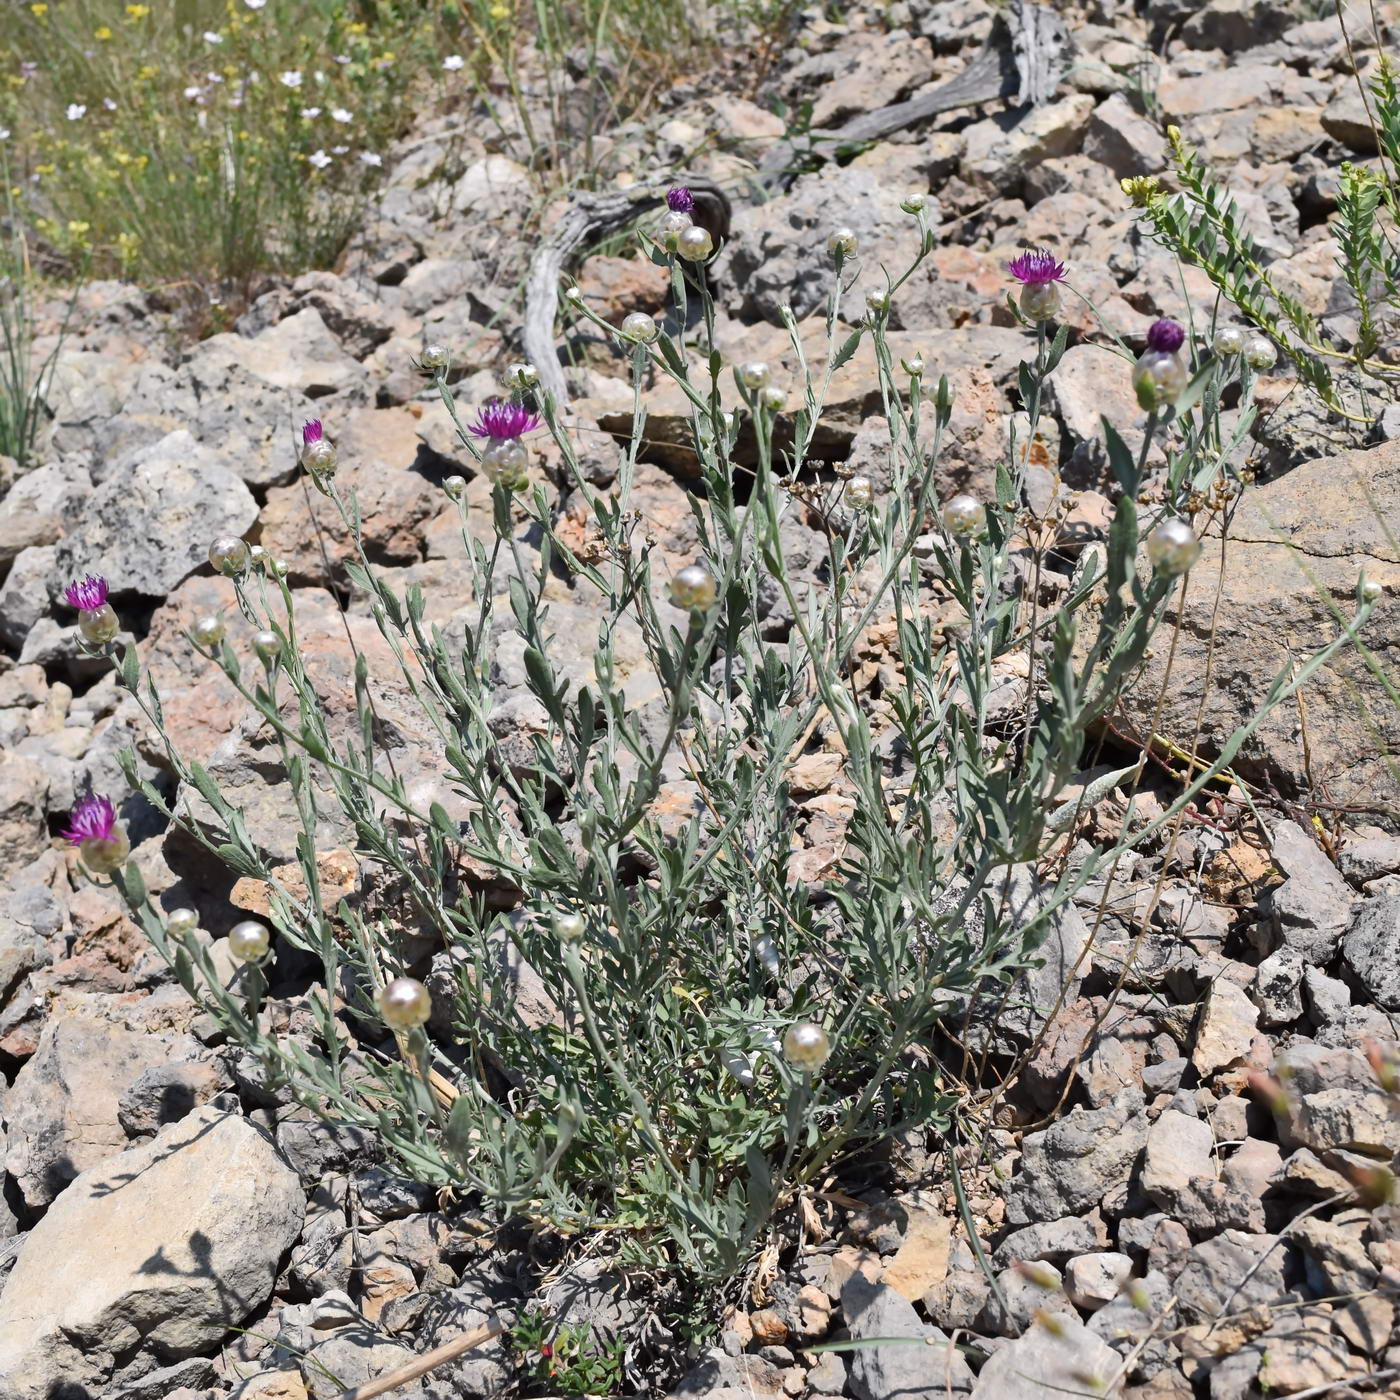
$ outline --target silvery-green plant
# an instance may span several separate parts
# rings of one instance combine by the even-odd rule
[[[300,892],[282,881],[210,774],[167,743],[170,767],[206,809],[142,790],[233,872],[266,882],[271,941],[313,956],[320,969],[305,1034],[277,1035],[267,1014],[262,929],[241,927],[232,978],[183,908],[163,919],[131,862],[115,876],[132,911],[186,989],[279,1088],[326,1118],[370,1129],[404,1172],[574,1230],[607,1219],[630,1256],[712,1277],[742,1268],[782,1208],[846,1154],[904,1130],[947,1126],[959,1088],[937,1056],[943,1026],[956,1030],[979,992],[999,995],[1030,962],[1056,910],[1130,843],[1150,838],[1228,764],[1252,726],[1242,729],[1166,811],[1064,870],[1031,907],[1008,898],[1012,880],[1071,828],[1079,808],[1055,800],[1081,762],[1087,734],[1133,676],[1198,544],[1190,516],[1218,486],[1238,439],[1220,434],[1221,361],[1207,356],[1186,385],[1158,383],[1137,455],[1108,422],[1103,429],[1120,494],[1106,543],[1083,551],[1057,608],[1042,610],[1019,567],[1023,467],[999,466],[992,499],[940,498],[935,484],[953,403],[946,378],[927,385],[920,356],[895,364],[885,326],[910,268],[846,329],[841,296],[857,250],[846,230],[834,235],[824,368],[814,372],[789,315],[796,407],[784,421],[770,367],[749,361],[726,378],[686,229],[664,229],[650,253],[671,269],[677,327],[699,297],[696,332],[616,333],[631,357],[636,425],[611,491],[590,486],[568,432],[528,366],[511,367],[512,397],[463,423],[441,358],[426,366],[468,453],[491,482],[492,532],[474,528],[461,478],[448,479],[474,581],[474,615],[459,639],[426,625],[424,593],[390,589],[363,548],[356,504],[311,460],[312,481],[338,507],[358,554],[349,571],[441,744],[444,782],[470,815],[413,796],[376,748],[372,689],[363,656],[356,673],[357,724],[339,733],[305,670],[286,570],[219,540],[210,558],[233,578],[256,658],[251,662],[206,618],[190,634],[276,736],[299,821]],[[630,503],[645,423],[646,381],[666,375],[686,398],[700,481],[689,497],[700,541],[695,561],[666,579],[637,535]],[[891,441],[889,489],[813,480],[807,465],[833,375],[865,345],[872,350]],[[838,868],[814,887],[791,876],[804,818],[788,790],[792,763],[819,726],[842,760],[853,807]],[[324,908],[314,837],[327,802],[353,830],[360,855],[394,877],[402,898],[397,919],[350,899]],[[546,587],[561,568],[597,613],[591,677],[575,682],[558,665]],[[588,549],[566,543],[522,442],[540,416],[594,530]],[[544,720],[524,758],[492,728],[498,658],[512,646]],[[1038,292],[1018,384],[1031,437],[1067,338]],[[824,582],[799,579],[787,561],[783,523],[802,503],[827,524]],[[619,675],[619,637],[639,636],[666,699],[660,717],[633,709]],[[855,681],[854,651],[876,621],[887,627],[893,660],[877,720]],[[163,734],[158,687],[129,648],[118,661],[121,678]],[[692,784],[701,810],[678,829],[663,824],[656,800],[678,778]],[[528,1021],[513,993],[522,963],[534,970],[554,1015]],[[1371,604],[1360,598],[1355,622],[1263,700],[1275,704],[1348,638]],[[430,976],[402,932],[409,922],[451,956]],[[1149,449],[1166,448],[1157,508],[1139,511]],[[1014,660],[1031,679],[1011,709],[992,698]],[[784,638],[764,624],[776,595],[792,621]],[[917,265],[934,246],[921,201],[911,201],[923,238]],[[930,574],[956,606],[932,606]],[[605,324],[575,295],[573,314]],[[1035,273],[1065,273],[1047,254]]]

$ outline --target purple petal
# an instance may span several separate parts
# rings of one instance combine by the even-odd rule
[[[1147,334],[1147,349],[1155,353],[1174,353],[1179,350],[1185,340],[1185,332],[1179,324],[1169,319],[1161,319],[1154,322],[1149,328]]]
[[[79,845],[88,840],[110,840],[116,825],[116,816],[112,803],[105,797],[90,794],[78,802],[69,815],[69,826],[61,835],[72,844]]]

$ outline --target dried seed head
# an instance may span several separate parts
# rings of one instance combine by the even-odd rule
[[[858,245],[857,236],[851,228],[843,226],[836,229],[829,235],[826,244],[827,251],[834,257],[849,257],[856,252]]]
[[[209,562],[219,573],[231,577],[241,574],[248,566],[250,558],[250,551],[246,542],[237,536],[222,536],[215,539],[211,544],[208,551]]]
[[[430,994],[422,982],[406,977],[399,977],[391,981],[376,994],[375,1002],[383,1021],[393,1029],[403,1031],[411,1030],[424,1024],[431,1017],[432,1006]]]
[[[228,951],[236,961],[244,963],[259,961],[268,953],[270,945],[270,934],[266,926],[255,920],[246,920],[235,924],[228,932]]]
[[[1233,326],[1219,328],[1213,337],[1212,346],[1216,354],[1222,357],[1231,357],[1241,355],[1245,345],[1245,336],[1242,330]]]
[[[702,262],[710,256],[713,251],[713,241],[709,232],[701,227],[693,225],[678,234],[676,240],[676,251],[680,257],[693,262]]]
[[[197,645],[207,650],[212,650],[220,645],[225,635],[225,627],[222,617],[214,614],[196,620],[191,626],[191,636]]]
[[[195,910],[186,907],[182,907],[170,911],[165,917],[165,927],[168,934],[181,939],[198,929],[198,916]]]
[[[1272,368],[1277,360],[1277,352],[1272,342],[1262,335],[1254,335],[1249,337],[1244,346],[1243,353],[1246,363],[1252,368],[1258,371],[1266,371]]]
[[[951,536],[960,540],[969,540],[979,534],[985,526],[985,507],[969,494],[958,494],[944,505],[942,516],[944,527]]]
[[[1188,524],[1180,519],[1171,518],[1160,522],[1148,535],[1146,545],[1147,557],[1153,568],[1166,577],[1175,577],[1188,571],[1200,556],[1201,546]]]
[[[654,342],[658,337],[659,329],[653,317],[643,312],[637,311],[625,316],[619,328],[619,333],[626,339],[635,343],[646,344]]]
[[[811,1022],[798,1022],[788,1027],[782,1039],[782,1053],[790,1065],[805,1072],[812,1072],[821,1068],[829,1057],[832,1048],[827,1032],[820,1026]]]
[[[713,576],[706,567],[700,564],[692,564],[679,570],[671,581],[670,590],[671,601],[679,608],[691,610],[706,611],[715,605],[717,598],[717,585]]]

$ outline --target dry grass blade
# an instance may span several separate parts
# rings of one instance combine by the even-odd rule
[[[492,1318],[489,1322],[474,1330],[438,1347],[412,1362],[369,1382],[342,1393],[336,1400],[369,1400],[389,1393],[503,1334],[506,1330],[505,1325],[497,1318]]]

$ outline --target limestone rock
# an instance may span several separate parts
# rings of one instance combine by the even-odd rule
[[[24,1064],[4,1100],[7,1149],[4,1165],[32,1209],[49,1204],[75,1176],[125,1148],[128,1139],[119,1117],[123,1095],[143,1074],[176,1058],[188,1058],[198,1053],[198,1044],[184,1037],[149,1034],[109,1008],[100,995],[69,996],[50,1013],[34,1055]]]
[[[1006,1195],[1007,1221],[1016,1226],[1082,1213],[1101,1202],[1108,1191],[1125,1185],[1135,1162],[1146,1141],[1148,1126],[1142,1111],[1141,1090],[1123,1089],[1106,1108],[1068,1114],[1040,1133],[1028,1134],[1024,1140],[1020,1172]]]
[[[204,1352],[269,1297],[280,1259],[299,1232],[304,1208],[300,1183],[277,1155],[267,1134],[241,1118],[206,1108],[163,1131],[156,1139],[78,1177],[28,1236],[0,1301],[0,1392],[9,1400],[45,1400],[80,1385],[99,1389],[119,1359],[140,1344],[168,1362]]]
[[[886,1284],[872,1283],[858,1271],[845,1282],[841,1296],[845,1323],[852,1339],[877,1338],[927,1338],[930,1344],[926,1348],[906,1345],[870,1345],[850,1352],[850,1390],[860,1400],[907,1400],[951,1394],[966,1396],[973,1390],[971,1369],[943,1332],[921,1321],[910,1302]]]
[[[1400,1012],[1400,896],[1392,895],[1367,902],[1359,911],[1342,944],[1343,960],[1350,975],[1383,1009]]]
[[[1115,1374],[1118,1363],[1116,1352],[1075,1318],[1058,1315],[1046,1321],[1037,1321],[1021,1337],[994,1353],[977,1378],[972,1400],[1060,1400],[1065,1394],[1094,1393],[1092,1378],[1106,1381]]]
[[[1400,441],[1304,463],[1280,479],[1247,491],[1232,522],[1223,580],[1219,534],[1207,534],[1201,559],[1188,575],[1183,627],[1176,643],[1171,683],[1163,688],[1167,648],[1156,648],[1140,679],[1123,697],[1119,719],[1141,736],[1163,698],[1158,731],[1190,749],[1200,710],[1202,754],[1217,754],[1235,729],[1252,717],[1275,674],[1338,636],[1334,608],[1350,613],[1359,562],[1390,594],[1400,583],[1400,561],[1382,523],[1400,516]],[[1327,786],[1331,801],[1385,807],[1400,803],[1389,755],[1400,749],[1400,711],[1385,697],[1356,651],[1345,648],[1310,679],[1305,688],[1311,780]],[[1307,782],[1295,705],[1287,704],[1274,711],[1244,744],[1232,764],[1243,776],[1276,781],[1294,792]],[[1397,641],[1385,602],[1365,640],[1384,666],[1393,666]],[[1177,613],[1174,594],[1162,626],[1171,630]],[[1207,683],[1206,657],[1214,649]]]
[[[12,752],[0,754],[0,878],[5,878],[42,854],[49,844],[45,812],[49,783],[41,764]]]
[[[238,365],[277,388],[295,390],[314,400],[336,394],[353,403],[367,401],[367,375],[362,365],[345,352],[317,310],[309,306],[250,338],[230,333],[216,335],[201,343],[192,358],[199,375],[213,376],[219,366]]]
[[[1207,992],[1198,1023],[1191,1057],[1193,1066],[1204,1077],[1240,1061],[1249,1053],[1254,1037],[1259,1011],[1241,987],[1223,977],[1212,982]]]
[[[70,578],[92,573],[106,576],[114,592],[135,592],[161,598],[206,561],[209,543],[218,535],[242,535],[257,520],[257,504],[222,452],[195,442],[188,429],[178,429],[147,450],[128,469],[112,474],[88,496],[56,550],[55,563],[59,577]]]

